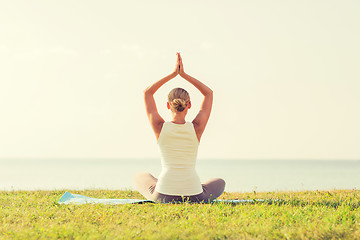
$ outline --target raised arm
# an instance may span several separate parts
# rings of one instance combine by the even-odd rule
[[[160,115],[158,112],[155,101],[153,96],[158,89],[167,82],[178,75],[179,71],[179,55],[177,52],[177,61],[175,69],[172,73],[161,79],[148,87],[144,90],[144,97],[146,112],[153,130],[157,139],[159,137],[164,120]]]
[[[180,76],[192,84],[203,94],[204,98],[200,108],[200,111],[192,122],[194,126],[197,136],[199,140],[199,142],[204,131],[210,115],[212,107],[213,97],[213,92],[211,89],[201,82],[193,77],[192,77],[184,72],[184,69],[181,57],[179,53],[180,66],[180,70],[179,72]]]

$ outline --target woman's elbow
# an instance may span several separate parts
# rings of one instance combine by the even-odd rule
[[[149,87],[147,87],[147,88],[143,90],[144,95],[147,95],[152,94]]]

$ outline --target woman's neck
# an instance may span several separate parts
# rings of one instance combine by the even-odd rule
[[[172,116],[172,122],[178,124],[182,124],[186,123],[185,116],[185,114],[181,113],[174,113],[173,111]]]

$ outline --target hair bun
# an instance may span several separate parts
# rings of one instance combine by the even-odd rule
[[[173,99],[172,104],[172,105],[177,111],[181,112],[185,109],[186,105],[187,105],[185,100],[178,98],[177,99]]]

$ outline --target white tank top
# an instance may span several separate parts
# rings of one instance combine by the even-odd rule
[[[162,157],[161,161],[162,165],[162,170],[157,182],[155,190],[160,193],[169,195],[184,196],[196,195],[203,192],[202,186],[199,178],[196,172],[195,167],[199,142],[193,125],[190,121],[183,124],[177,124],[170,122],[165,122],[162,127],[158,140],[158,143]]]

